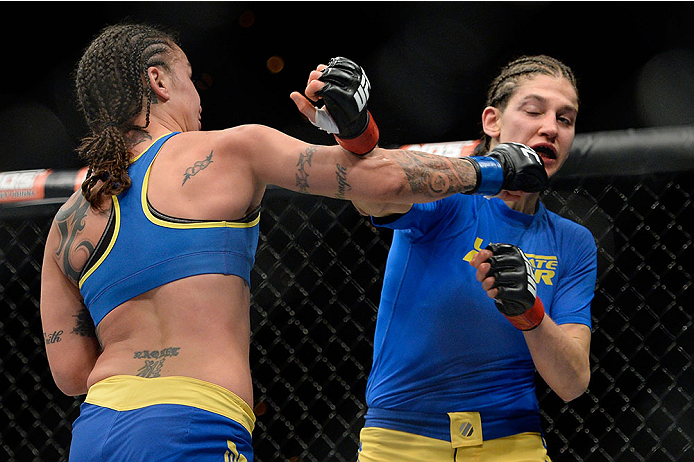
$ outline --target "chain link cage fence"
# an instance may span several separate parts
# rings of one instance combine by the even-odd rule
[[[662,129],[577,135],[570,161],[542,197],[548,208],[591,229],[598,245],[599,273],[593,306],[592,379],[586,394],[565,404],[537,377],[537,389],[549,451],[554,462],[643,461],[694,461],[694,411],[692,407],[694,338],[692,334],[694,251],[692,240],[694,229],[694,126]],[[347,202],[270,189],[264,201],[260,241],[252,277],[252,335],[251,354],[257,424],[254,434],[256,461],[355,461],[365,407],[364,394],[371,363],[372,341],[385,262],[392,234],[387,230],[375,228]],[[23,462],[67,461],[72,425],[83,397],[66,397],[55,387],[47,364],[39,312],[40,268],[45,240],[53,215],[65,199],[57,198],[5,204],[0,207],[0,460]]]

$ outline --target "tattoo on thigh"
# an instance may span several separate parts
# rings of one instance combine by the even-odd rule
[[[148,350],[134,351],[133,359],[144,360],[144,365],[138,369],[137,377],[138,376],[147,378],[160,377],[163,366],[166,358],[178,356],[181,347],[170,347],[159,350]]]
[[[190,167],[188,167],[184,173],[184,178],[182,183],[182,187],[186,182],[187,180],[194,176],[201,171],[207,168],[212,161],[213,153],[213,149],[208,156],[203,160],[197,161]]]

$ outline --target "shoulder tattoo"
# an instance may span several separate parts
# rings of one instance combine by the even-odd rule
[[[60,235],[60,242],[55,255],[58,259],[66,276],[74,282],[78,282],[82,268],[78,268],[74,267],[71,261],[71,257],[75,252],[82,251],[86,253],[88,259],[93,253],[95,246],[89,239],[83,239],[79,237],[80,232],[85,228],[85,221],[90,205],[81,194],[77,194],[60,209],[56,215],[54,221]]]
[[[192,166],[187,168],[183,176],[184,176],[183,181],[181,186],[183,186],[190,178],[194,176],[201,171],[207,168],[212,161],[213,153],[213,149],[208,156],[204,160],[196,161]]]

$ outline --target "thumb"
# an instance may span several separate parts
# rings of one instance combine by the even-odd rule
[[[316,109],[310,101],[300,93],[295,91],[290,94],[290,98],[292,99],[300,112],[305,116],[312,122],[315,123],[316,119]]]

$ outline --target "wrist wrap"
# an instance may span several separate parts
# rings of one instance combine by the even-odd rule
[[[504,173],[501,163],[494,158],[481,156],[473,156],[467,157],[471,162],[475,168],[477,176],[477,186],[467,194],[491,195],[495,195],[501,191],[504,179]]]
[[[335,139],[342,147],[351,152],[358,155],[363,155],[373,150],[378,144],[380,134],[378,127],[370,113],[367,110],[368,123],[364,131],[358,135],[352,138],[342,138],[335,134]]]
[[[523,331],[527,331],[535,329],[542,321],[544,319],[545,313],[544,307],[541,299],[537,297],[532,307],[524,313],[514,316],[504,315],[511,323],[515,327]]]

